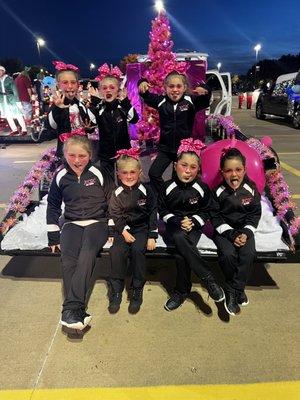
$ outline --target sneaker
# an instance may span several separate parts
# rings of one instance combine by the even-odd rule
[[[109,304],[108,309],[109,313],[114,314],[118,312],[120,308],[121,300],[122,302],[122,293],[120,292],[114,292],[110,295],[109,300]]]
[[[61,319],[60,321],[61,325],[74,329],[83,330],[85,326],[83,317],[82,312],[81,310],[64,310],[62,313]]]
[[[134,288],[133,291],[132,296],[130,300],[130,304],[129,305],[128,310],[130,314],[135,314],[139,311],[143,301],[143,288]]]
[[[243,290],[242,292],[238,293],[237,298],[237,303],[242,306],[245,306],[249,304],[249,300],[247,296]]]
[[[237,297],[235,291],[231,292],[231,291],[226,293],[226,297],[224,305],[227,312],[231,315],[236,315],[240,310],[239,306],[237,302]]]
[[[172,311],[176,309],[182,305],[185,300],[186,300],[187,296],[186,294],[182,294],[177,292],[174,292],[170,298],[167,301],[164,306],[165,310],[170,311]]]
[[[82,309],[82,314],[84,326],[85,326],[89,325],[92,319],[92,316],[89,314],[85,312],[87,311],[83,310]]]
[[[225,294],[223,290],[215,281],[212,275],[209,275],[204,278],[202,278],[202,281],[209,294],[210,297],[216,302],[220,302],[224,300],[225,298]]]

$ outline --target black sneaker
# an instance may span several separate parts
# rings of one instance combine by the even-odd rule
[[[226,298],[224,304],[226,311],[231,315],[236,315],[240,310],[237,300],[237,296],[235,292],[233,291],[232,293],[231,291],[226,293]]]
[[[61,325],[74,329],[83,330],[85,326],[84,323],[84,319],[82,313],[83,312],[79,309],[77,310],[64,310],[62,313],[61,319],[60,321]]]
[[[130,304],[129,305],[128,310],[130,314],[135,314],[139,311],[143,301],[143,288],[134,288],[133,291],[132,296],[130,300]]]
[[[85,326],[89,325],[92,319],[92,316],[89,314],[85,312],[87,311],[83,310],[82,311],[82,315],[84,323],[84,327]]]
[[[204,278],[201,279],[205,288],[206,288],[208,292],[210,297],[216,302],[220,302],[225,299],[225,294],[223,290],[215,281],[213,276],[211,275],[209,275]]]
[[[167,301],[164,306],[165,310],[170,311],[172,311],[176,309],[181,306],[186,299],[187,297],[187,295],[176,292],[175,291]]]
[[[249,300],[247,296],[244,291],[239,293],[238,292],[237,299],[237,303],[242,306],[245,306],[249,304]]]
[[[120,306],[122,299],[122,292],[112,292],[109,298],[109,304],[108,309],[109,313],[114,314],[118,312],[120,308]]]

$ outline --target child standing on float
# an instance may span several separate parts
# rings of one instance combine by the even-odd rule
[[[64,145],[65,164],[55,173],[48,196],[47,219],[48,241],[53,253],[58,248],[61,252],[61,258],[64,293],[65,297],[62,311],[61,324],[70,328],[82,329],[91,321],[91,316],[86,313],[87,294],[90,288],[92,276],[97,254],[106,242],[108,238],[108,202],[114,185],[110,177],[91,164],[91,143],[85,136],[74,136],[68,139]],[[60,230],[59,220],[62,213],[61,206],[63,202],[65,206],[64,213],[64,223]]]
[[[223,151],[220,162],[220,167],[223,178],[223,182],[214,191],[215,197],[219,205],[219,209],[212,212],[212,222],[216,233],[214,239],[218,249],[219,263],[225,276],[226,284],[226,295],[225,308],[230,315],[234,315],[239,312],[239,305],[246,306],[249,302],[244,290],[253,265],[255,254],[255,246],[254,233],[258,225],[261,215],[261,210],[260,195],[254,182],[250,181],[246,174],[246,160],[243,154],[237,149],[233,147]]]
[[[115,224],[116,233],[113,244],[110,250],[111,264],[109,308],[110,313],[115,313],[119,310],[122,298],[122,293],[124,289],[124,281],[126,276],[128,259],[129,253],[131,257],[132,277],[132,296],[130,297],[129,312],[133,314],[138,312],[143,300],[143,289],[146,279],[146,265],[145,254],[146,250],[154,250],[156,246],[155,240],[158,236],[157,225],[157,216],[156,199],[149,184],[140,183],[140,178],[142,171],[137,149],[124,150],[117,151],[117,175],[121,184],[112,194],[110,201],[109,208],[110,216],[113,220]]]
[[[118,150],[123,149],[131,149],[130,136],[128,130],[128,124],[135,124],[138,120],[138,115],[127,96],[126,89],[121,90],[120,87],[121,72],[118,67],[110,68],[106,63],[98,69],[100,75],[96,78],[99,80],[99,91],[90,86],[89,92],[91,95],[92,110],[96,117],[97,123],[99,130],[99,141],[98,156],[102,168],[106,168],[109,173],[114,177],[115,167],[115,155]]]
[[[68,64],[58,61],[54,61],[53,63],[56,69],[56,77],[58,89],[53,97],[53,104],[49,110],[48,121],[52,129],[56,130],[58,138],[56,156],[61,159],[63,155],[63,141],[74,134],[86,136],[88,131],[95,129],[91,126],[95,125],[96,121],[95,117],[91,111],[85,107],[83,103],[79,101],[77,97],[79,84],[78,68],[72,64]]]
[[[157,193],[162,189],[163,183],[162,175],[166,169],[172,162],[176,161],[178,148],[182,139],[191,137],[192,133],[195,116],[198,111],[207,108],[209,104],[211,93],[208,87],[202,83],[197,86],[193,91],[195,95],[187,95],[188,85],[187,76],[176,71],[173,71],[167,75],[164,81],[164,86],[166,95],[158,95],[150,92],[151,85],[144,79],[140,79],[138,87],[139,93],[145,103],[154,109],[158,110],[160,123],[160,136],[158,146],[158,153],[156,158],[150,168],[149,173],[150,182]]]
[[[174,178],[166,182],[159,197],[159,210],[160,216],[166,224],[166,231],[169,244],[175,245],[177,274],[175,290],[164,306],[167,311],[171,311],[177,309],[185,300],[189,296],[191,289],[191,272],[193,271],[200,279],[203,285],[207,290],[211,298],[216,302],[222,301],[225,297],[222,289],[216,282],[207,262],[203,259],[198,250],[197,245],[202,233],[202,229],[211,212],[216,206],[211,192],[207,185],[201,181],[199,177],[200,157],[200,151],[204,146],[201,141],[189,138],[182,140],[178,152]]]

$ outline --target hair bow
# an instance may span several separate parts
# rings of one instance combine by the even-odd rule
[[[237,143],[237,139],[233,138],[229,141],[231,142],[221,150],[221,157],[223,157],[230,149],[235,148]]]
[[[67,133],[63,133],[59,135],[59,138],[61,142],[65,142],[66,141],[73,136],[77,135],[80,136],[86,136],[86,132],[85,132],[84,128],[79,128]]]
[[[71,64],[65,64],[64,62],[60,61],[54,61],[52,62],[55,67],[56,70],[61,71],[66,70],[71,70],[76,72],[80,69],[79,68]]]
[[[110,76],[120,79],[122,77],[122,73],[120,69],[116,66],[112,68],[111,69],[107,63],[106,63],[101,66],[98,69],[99,74],[95,79],[100,81],[104,79],[105,77]]]
[[[140,149],[136,147],[128,149],[123,149],[119,150],[116,152],[116,156],[114,158],[118,159],[119,158],[124,155],[125,156],[130,157],[136,160],[140,159],[139,158],[140,153]]]
[[[194,152],[200,158],[201,150],[205,148],[207,146],[200,140],[193,140],[192,138],[188,138],[186,139],[182,139],[179,147],[177,153],[178,156],[183,153],[188,152]]]

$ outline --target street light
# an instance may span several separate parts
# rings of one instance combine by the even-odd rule
[[[95,66],[96,67],[94,63],[90,63],[89,68],[91,73],[94,68],[95,70]]]
[[[156,0],[155,3],[155,8],[158,13],[160,13],[164,11],[165,10],[163,1],[161,0]]]
[[[256,63],[258,59],[258,54],[262,47],[261,44],[257,44],[254,48],[254,49],[256,53]]]
[[[219,62],[218,61],[217,66],[219,72],[222,65],[221,62]]]
[[[39,36],[36,40],[37,47],[38,51],[39,61],[41,65],[41,58],[40,47],[42,47],[46,45],[46,43],[44,39],[40,37]]]

